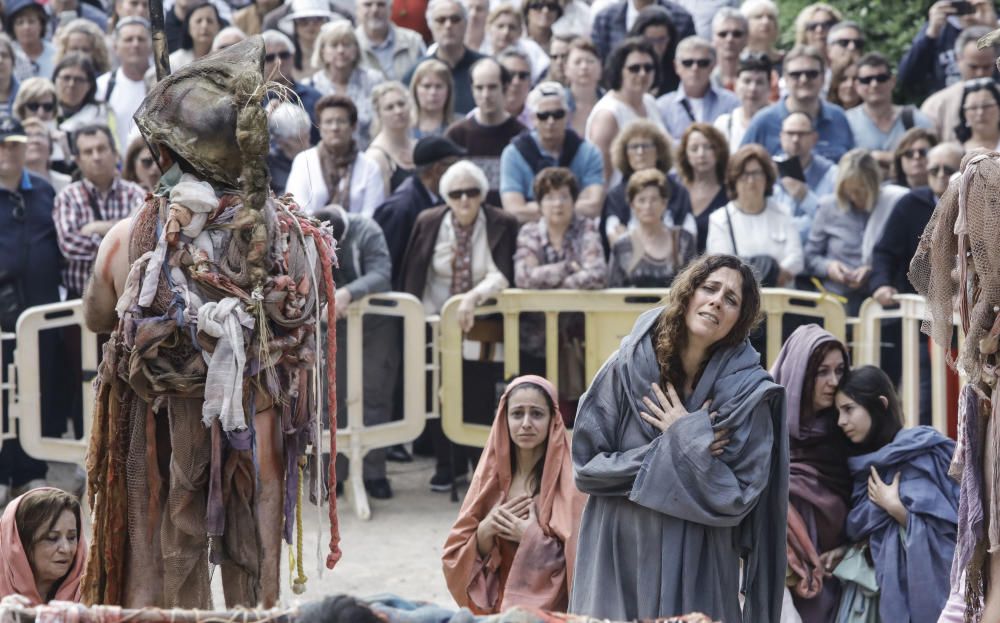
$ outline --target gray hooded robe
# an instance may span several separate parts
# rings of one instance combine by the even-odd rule
[[[570,612],[615,620],[650,619],[698,611],[725,622],[777,623],[780,616],[786,564],[785,554],[788,472],[788,445],[784,414],[784,389],[772,381],[749,342],[715,352],[685,405],[690,414],[675,423],[663,434],[641,419],[642,397],[650,394],[650,384],[660,380],[652,338],[661,307],[644,313],[614,355],[604,364],[580,403],[573,436],[573,458],[577,488],[590,495],[582,519]],[[730,428],[731,440],[719,457],[713,457],[709,450],[715,429]],[[745,605],[741,613],[739,600],[741,558],[744,574]],[[710,422],[709,411],[721,414],[715,423]],[[712,400],[709,410],[700,408],[708,398]]]

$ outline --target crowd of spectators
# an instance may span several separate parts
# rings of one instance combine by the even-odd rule
[[[338,309],[366,294],[393,289],[420,297],[428,313],[437,313],[450,296],[463,296],[458,320],[480,346],[468,360],[496,364],[495,335],[473,336],[475,306],[505,288],[668,287],[684,266],[703,253],[734,253],[753,265],[763,285],[812,288],[812,282],[845,299],[850,314],[870,295],[888,306],[893,294],[913,291],[904,275],[918,237],[966,152],[1000,149],[1000,98],[995,47],[978,48],[977,41],[999,24],[993,1],[936,2],[904,58],[889,58],[872,48],[863,27],[829,3],[812,3],[797,15],[792,49],[779,48],[778,4],[768,0],[370,0],[175,0],[167,3],[166,32],[173,70],[251,35],[263,34],[271,141],[268,161],[274,193],[291,193],[304,210],[339,224],[344,237]],[[159,168],[131,119],[155,80],[146,0],[9,0],[3,9],[0,57],[0,313],[82,295],[101,238],[158,186]],[[45,475],[6,440],[0,460],[0,494],[23,488]],[[433,488],[446,491],[468,470],[453,455],[439,453]],[[373,491],[391,496],[381,467],[371,466]],[[921,99],[900,101],[897,82]],[[576,331],[570,322],[559,331],[569,341]],[[372,409],[393,409],[375,396]],[[929,393],[924,392],[921,411],[929,414]]]

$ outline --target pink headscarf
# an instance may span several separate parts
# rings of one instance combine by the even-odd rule
[[[38,593],[34,577],[16,525],[16,513],[21,501],[37,492],[55,490],[47,487],[32,490],[20,496],[9,503],[0,518],[0,582],[0,598],[15,594],[22,595],[31,601],[32,606],[46,603],[45,598]],[[56,592],[54,600],[79,602],[81,595],[81,582],[87,555],[87,546],[85,536],[81,533],[78,540],[77,548],[71,568]]]

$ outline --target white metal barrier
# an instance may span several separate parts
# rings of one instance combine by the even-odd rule
[[[98,367],[97,336],[84,327],[82,302],[78,299],[29,308],[19,317],[16,329],[17,339],[14,360],[17,373],[16,382],[17,388],[10,403],[10,412],[18,421],[20,443],[27,454],[39,460],[68,462],[82,464],[85,459],[90,433],[95,396],[92,381]],[[46,437],[42,435],[41,384],[39,371],[43,365],[56,365],[58,362],[40,362],[39,337],[42,332],[72,326],[80,327],[80,347],[82,368],[83,416],[82,439],[73,439]]]
[[[11,361],[4,371],[7,380],[0,379],[0,391],[7,396],[8,404],[8,412],[12,413],[16,390],[16,368],[11,355]],[[0,332],[0,361],[6,358],[8,352],[13,353],[16,341],[16,333]],[[16,437],[13,414],[8,418],[7,425],[0,430],[0,448],[2,448],[3,440]]]
[[[905,426],[909,427],[919,425],[920,369],[920,325],[925,316],[925,301],[922,296],[911,294],[898,294],[892,297],[899,305],[894,308],[885,308],[873,299],[867,299],[860,308],[856,329],[854,355],[854,365],[881,365],[881,320],[900,319],[902,326],[901,350],[902,366],[901,398]],[[931,342],[932,425],[946,435],[948,430],[947,373],[946,355],[943,348]],[[955,322],[959,328],[958,334],[961,341],[960,322]]]

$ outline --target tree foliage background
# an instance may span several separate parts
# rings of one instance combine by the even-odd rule
[[[909,48],[914,37],[926,22],[929,9],[934,0],[826,0],[832,5],[838,8],[846,18],[855,21],[862,25],[867,38],[866,51],[878,51],[884,54],[897,66],[900,60]],[[782,48],[789,49],[794,43],[794,20],[801,9],[812,3],[811,0],[776,0],[779,7],[779,18],[782,36],[780,43]],[[905,85],[900,84],[898,88],[901,94],[905,94]]]

